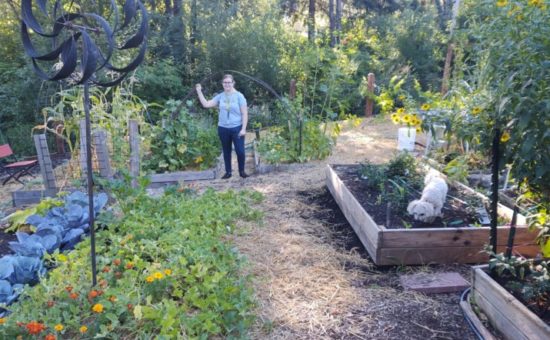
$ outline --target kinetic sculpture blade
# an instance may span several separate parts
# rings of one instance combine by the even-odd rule
[[[147,46],[146,38],[148,29],[148,14],[143,4],[138,0],[126,0],[122,6],[124,18],[123,23],[119,26],[119,14],[116,0],[110,0],[110,18],[105,19],[98,14],[80,11],[84,6],[76,6],[74,0],[65,4],[59,0],[48,6],[48,0],[36,0],[36,7],[33,0],[21,0],[21,36],[26,54],[31,58],[36,73],[44,80],[57,81],[67,80],[71,83],[84,86],[84,106],[86,127],[87,179],[89,202],[89,219],[91,243],[92,283],[96,285],[96,268],[93,191],[91,148],[90,105],[89,90],[90,84],[106,87],[118,85],[131,71],[135,70],[144,59]],[[114,66],[112,61],[116,59],[115,51],[124,51],[138,48],[137,54],[129,64],[120,67]],[[44,40],[49,40],[53,48],[45,53],[39,53],[33,43],[32,37]],[[138,30],[122,43],[118,44],[116,40],[118,36],[126,36],[135,22]],[[46,61],[52,62],[59,61],[53,71],[45,70],[39,64]],[[43,25],[49,25],[50,29],[46,30]],[[79,8],[79,12],[68,12]]]

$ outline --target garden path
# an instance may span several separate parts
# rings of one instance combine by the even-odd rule
[[[241,223],[242,232],[234,236],[234,243],[248,259],[246,270],[255,275],[254,288],[257,294],[259,318],[251,335],[256,339],[422,339],[430,338],[447,339],[473,339],[474,335],[463,319],[459,305],[460,294],[442,294],[430,296],[403,290],[399,284],[399,275],[404,273],[458,271],[469,281],[469,267],[464,265],[452,265],[379,268],[374,265],[358,239],[326,189],[324,169],[327,163],[338,164],[358,163],[368,159],[374,162],[388,161],[396,149],[397,128],[384,119],[367,119],[358,127],[345,129],[338,139],[333,155],[328,160],[311,162],[296,166],[292,170],[252,176],[245,180],[234,178],[198,184],[199,188],[212,187],[218,190],[232,189],[252,189],[263,193],[266,199],[258,208],[265,212],[263,224]]]

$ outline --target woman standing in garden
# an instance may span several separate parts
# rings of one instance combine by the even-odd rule
[[[200,102],[204,108],[212,108],[218,106],[218,134],[222,145],[225,168],[225,173],[221,179],[229,179],[232,175],[231,159],[232,145],[234,145],[237,156],[239,173],[242,178],[248,177],[244,170],[245,160],[245,136],[248,117],[247,103],[244,95],[234,88],[235,82],[232,75],[227,74],[223,76],[222,84],[224,91],[218,94],[212,99],[207,101],[202,92],[202,88],[201,84],[196,84],[196,89]]]

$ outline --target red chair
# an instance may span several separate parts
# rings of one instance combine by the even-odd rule
[[[14,179],[20,183],[23,184],[19,179],[22,176],[26,174],[30,174],[30,170],[31,170],[38,164],[38,160],[34,159],[35,160],[27,160],[19,161],[11,163],[4,165],[0,162],[0,167],[8,173],[9,177],[3,181],[2,185],[5,185],[10,179]],[[12,156],[13,152],[9,144],[0,145],[0,159]]]

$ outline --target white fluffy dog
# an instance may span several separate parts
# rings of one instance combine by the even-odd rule
[[[440,173],[431,169],[426,175],[424,181],[425,186],[422,193],[420,200],[415,200],[409,203],[407,210],[408,213],[414,216],[414,219],[425,222],[430,223],[434,221],[436,217],[441,216],[441,210],[446,199],[448,188],[446,181],[442,178]]]

